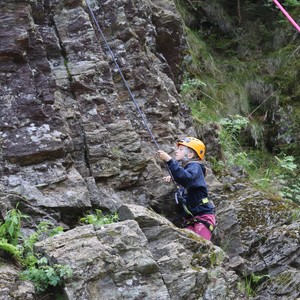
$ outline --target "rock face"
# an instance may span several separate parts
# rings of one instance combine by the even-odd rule
[[[89,1],[89,5],[99,23],[95,23],[85,2],[79,1],[10,1],[1,4],[2,15],[0,21],[2,30],[0,54],[1,70],[1,114],[0,118],[1,150],[0,170],[2,175],[0,183],[8,190],[26,197],[34,206],[58,209],[84,210],[94,205],[114,210],[124,201],[148,205],[150,200],[158,203],[168,191],[162,188],[152,189],[162,175],[161,167],[155,160],[155,146],[123,82],[115,64],[117,62],[139,107],[148,120],[148,125],[159,145],[171,151],[172,144],[178,135],[192,132],[191,123],[186,110],[180,103],[175,84],[180,82],[182,54],[185,47],[181,20],[172,1]],[[101,26],[114,56],[99,37],[97,26]]]
[[[299,244],[299,221],[293,222],[293,212],[298,209],[297,205],[266,195],[240,184],[235,184],[233,181],[232,188],[234,192],[224,195],[222,201],[216,197],[218,221],[222,224],[218,230],[215,242],[220,245],[226,252],[229,258],[231,268],[244,277],[248,277],[249,282],[256,279],[251,278],[253,273],[261,285],[258,287],[253,281],[251,286],[257,291],[253,294],[253,298],[257,300],[274,299],[296,299],[300,296],[299,284],[296,282],[299,275],[299,270],[298,257],[300,249]],[[237,178],[232,177],[231,180],[237,180]]]
[[[30,217],[26,225],[31,228],[44,219],[63,226],[67,232],[40,242],[36,250],[43,252],[55,262],[70,265],[74,273],[66,283],[64,294],[67,299],[190,299],[214,300],[223,299],[248,299],[238,287],[242,277],[255,273],[269,276],[271,280],[262,283],[258,290],[256,299],[280,299],[281,294],[288,300],[299,298],[299,223],[291,223],[292,206],[258,193],[238,183],[238,175],[229,175],[220,182],[208,169],[207,181],[210,189],[210,197],[216,205],[219,225],[213,241],[227,252],[189,232],[178,229],[173,224],[176,207],[172,198],[173,186],[163,185],[160,178],[167,173],[164,165],[155,160],[156,147],[122,79],[124,77],[130,90],[159,146],[172,154],[174,141],[181,135],[195,135],[188,109],[181,103],[177,89],[181,81],[185,42],[182,23],[173,0],[88,0],[88,7],[85,1],[73,0],[9,0],[0,2],[0,207],[2,220],[6,211],[19,204],[19,208]],[[0,261],[0,299],[34,299],[33,287],[30,283],[17,281],[17,268],[8,266]],[[121,222],[100,227],[90,225],[78,227],[78,219],[86,210],[99,208],[106,212],[119,212]],[[208,148],[218,150],[214,129],[207,128]],[[223,188],[230,181],[232,191],[224,194]],[[97,26],[101,28],[110,48],[105,44]],[[90,6],[97,23],[89,11]],[[122,77],[118,71],[118,66],[122,71]],[[283,285],[286,279],[290,285]]]
[[[34,287],[33,284],[27,281],[19,281],[19,270],[10,264],[2,263],[1,261],[0,272],[0,300],[11,300],[16,299],[33,300],[35,295]]]
[[[168,292],[158,271],[158,267],[147,247],[147,240],[143,233],[136,223],[132,221],[118,223],[100,228],[94,229],[92,225],[77,228],[68,232],[68,235],[59,236],[51,241],[46,241],[43,243],[45,250],[60,262],[74,266],[73,280],[67,284],[65,289],[69,299],[110,299],[133,298],[156,299],[160,297],[163,299],[169,299]]]
[[[206,241],[189,231],[176,228],[173,224],[155,213],[137,205],[124,205],[118,210],[121,222],[94,228],[92,224],[70,230],[65,234],[55,236],[37,244],[38,249],[51,255],[54,260],[64,264],[72,265],[75,270],[71,279],[66,283],[65,292],[69,299],[173,299],[235,299],[239,295],[242,300],[243,294],[237,290],[238,277],[233,271],[225,272],[226,255],[221,249]],[[214,266],[214,271],[209,270]]]

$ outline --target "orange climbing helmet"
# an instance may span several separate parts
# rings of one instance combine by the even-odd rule
[[[204,143],[200,140],[196,138],[192,137],[185,137],[177,141],[177,146],[182,145],[194,150],[197,154],[201,160],[203,160],[205,153],[205,147]]]

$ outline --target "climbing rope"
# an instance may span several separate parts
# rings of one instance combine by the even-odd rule
[[[87,0],[85,0],[89,13],[100,35],[104,42],[105,46],[108,50],[112,58],[125,86],[129,94],[132,101],[133,101],[136,108],[142,120],[142,121],[150,136],[157,149],[158,150],[159,150],[159,146],[155,139],[155,138],[149,126],[146,118],[144,114],[141,110],[129,86],[117,61],[117,59],[107,41],[106,37],[105,37],[101,28],[92,10]],[[175,186],[177,186],[170,170],[167,164],[165,163],[170,176]]]
[[[159,151],[159,147],[151,130],[148,125],[148,123],[145,116],[141,110],[129,86],[126,80],[114,54],[110,47],[96,18],[87,0],[85,0],[87,6],[91,17],[92,17],[94,23],[104,42],[104,43],[110,54],[122,79],[123,82],[129,94],[131,99],[134,103],[135,107],[142,119],[143,123],[149,134],[157,149]]]

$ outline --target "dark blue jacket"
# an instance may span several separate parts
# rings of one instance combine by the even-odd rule
[[[205,176],[205,167],[198,162],[189,162],[184,168],[175,160],[171,159],[167,164],[176,182],[187,190],[187,195],[185,198],[187,207],[191,211],[194,216],[204,214],[214,214],[214,206],[210,203],[202,204],[201,200],[207,197],[208,192],[204,176]]]

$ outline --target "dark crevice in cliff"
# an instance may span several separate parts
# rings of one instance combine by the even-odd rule
[[[52,19],[51,23],[53,24],[53,27],[60,46],[61,52],[61,56],[63,57],[64,61],[64,66],[65,66],[68,77],[69,85],[70,85],[69,92],[72,98],[76,100],[77,108],[80,113],[82,109],[77,96],[73,88],[75,83],[74,83],[72,75],[70,69],[68,65],[68,54],[62,41],[54,20]],[[80,135],[82,139],[82,146],[80,150],[82,153],[83,158],[90,177],[92,174],[91,169],[89,161],[88,148],[87,140],[81,116],[79,116],[77,121],[78,121],[80,129]],[[82,159],[78,158],[78,153],[77,155],[73,152],[72,156],[75,161],[75,165],[77,161]],[[69,127],[72,128],[72,125]],[[77,169],[80,171],[80,168]]]

